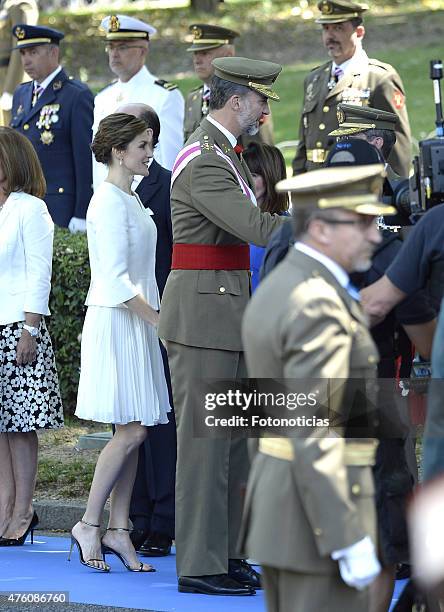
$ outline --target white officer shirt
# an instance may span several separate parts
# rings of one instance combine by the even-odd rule
[[[123,83],[119,80],[107,87],[96,95],[94,109],[93,136],[97,132],[98,126],[102,119],[115,111],[121,105],[131,103],[144,103],[150,105],[158,114],[161,128],[159,142],[154,151],[154,156],[160,165],[171,170],[176,157],[182,147],[183,141],[184,99],[179,89],[168,90],[154,82],[158,79],[148,71],[147,66],[143,66],[140,71],[127,82]],[[93,186],[95,190],[99,184],[103,182],[107,174],[107,169],[104,164],[96,162],[93,155]]]

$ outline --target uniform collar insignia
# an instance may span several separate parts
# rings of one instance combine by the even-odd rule
[[[60,90],[62,87],[62,82],[63,81],[59,80],[55,82],[54,81],[53,87],[52,87],[54,91]]]

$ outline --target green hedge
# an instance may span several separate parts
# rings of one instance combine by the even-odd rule
[[[66,229],[56,228],[54,239],[52,286],[49,304],[51,315],[48,319],[48,328],[50,332],[55,353],[61,393],[66,414],[73,414],[75,409],[80,365],[80,341],[85,311],[84,304],[90,281],[90,273],[86,234],[72,234]]]

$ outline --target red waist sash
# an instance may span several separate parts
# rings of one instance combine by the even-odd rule
[[[195,270],[250,270],[250,264],[249,245],[217,245],[195,244],[173,244],[172,264],[171,269]]]

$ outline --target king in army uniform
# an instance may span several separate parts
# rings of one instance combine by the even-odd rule
[[[11,127],[21,132],[32,142],[41,163],[47,184],[46,204],[54,222],[73,231],[84,231],[86,227],[85,216],[92,194],[91,149],[93,110],[93,95],[86,85],[68,76],[59,63],[59,44],[65,34],[51,28],[18,24],[13,29],[17,44],[15,53],[20,54],[24,69],[33,80],[19,86],[14,93],[13,100]]]
[[[10,113],[12,106],[12,97],[15,89],[22,82],[24,77],[24,73],[19,56],[11,51],[15,45],[16,40],[12,33],[13,26],[18,23],[25,23],[29,25],[35,25],[38,20],[38,8],[35,0],[2,0],[0,4],[0,125],[9,125],[10,119]]]
[[[382,163],[352,168],[324,168],[280,182],[276,188],[281,191],[291,191],[296,241],[286,257],[261,283],[245,312],[242,334],[249,376],[256,379],[286,380],[288,393],[294,391],[295,380],[304,381],[307,393],[320,385],[320,379],[327,379],[331,389],[339,386],[337,382],[375,379],[378,352],[367,328],[367,323],[348,276],[351,271],[369,269],[372,252],[381,240],[375,221],[376,215],[389,214],[394,210],[378,201],[384,175]],[[380,567],[375,554],[376,526],[371,467],[377,446],[371,438],[356,439],[336,436],[325,425],[309,432],[287,431],[289,437],[262,437],[250,474],[241,539],[242,548],[262,565],[268,612],[300,612],[305,611],[354,612],[368,609],[368,594],[366,588],[379,573]],[[351,404],[347,382],[327,399],[336,413],[348,412]]]
[[[179,155],[173,169],[171,199],[173,234],[172,270],[168,278],[163,296],[158,336],[166,340],[171,373],[178,439],[176,483],[176,558],[180,591],[222,595],[251,595],[260,585],[259,575],[237,554],[237,541],[241,515],[242,485],[249,473],[245,439],[216,440],[194,437],[193,410],[203,405],[202,382],[212,378],[235,380],[246,374],[240,335],[241,318],[250,294],[250,264],[248,243],[265,245],[270,235],[282,223],[283,217],[262,212],[255,204],[252,177],[244,161],[236,155],[234,148],[241,133],[257,133],[260,118],[269,112],[268,99],[279,99],[271,87],[281,70],[278,64],[236,57],[213,59],[214,71],[208,114]]]
[[[365,32],[362,22],[362,14],[368,8],[365,4],[343,0],[321,0],[318,5],[322,15],[315,21],[323,26],[322,38],[331,60],[313,70],[304,80],[304,98],[299,130],[299,143],[293,163],[294,174],[317,168],[325,161],[328,149],[334,143],[328,133],[338,127],[336,108],[340,102],[355,105],[368,106],[395,113],[398,117],[396,132],[396,143],[388,161],[396,172],[402,176],[408,176],[411,162],[410,128],[406,109],[404,88],[401,79],[395,69],[390,65],[368,57],[362,47],[362,42]]]
[[[211,80],[214,72],[212,61],[217,58],[235,56],[235,50],[234,41],[240,34],[233,30],[219,26],[207,24],[192,24],[189,29],[194,39],[187,51],[193,54],[193,63],[196,75],[203,83],[189,92],[185,102],[184,137],[184,143],[188,140],[189,136],[196,130],[202,119],[208,114]],[[254,136],[244,134],[239,137],[239,144],[245,148],[250,141],[263,142],[271,145],[274,144],[272,119],[271,114],[262,118],[259,133]]]
[[[182,132],[184,112],[184,102],[183,97],[176,85],[152,75],[145,64],[149,49],[149,38],[157,32],[154,27],[140,20],[120,14],[106,17],[101,21],[101,27],[106,33],[104,38],[109,59],[110,70],[119,78],[95,96],[93,133],[95,134],[102,119],[115,111],[120,105],[132,103],[144,103],[150,105],[159,116],[161,127],[159,142],[154,151],[154,157],[161,166],[170,170],[182,145]],[[93,160],[93,182],[95,188],[106,178],[106,166]]]

